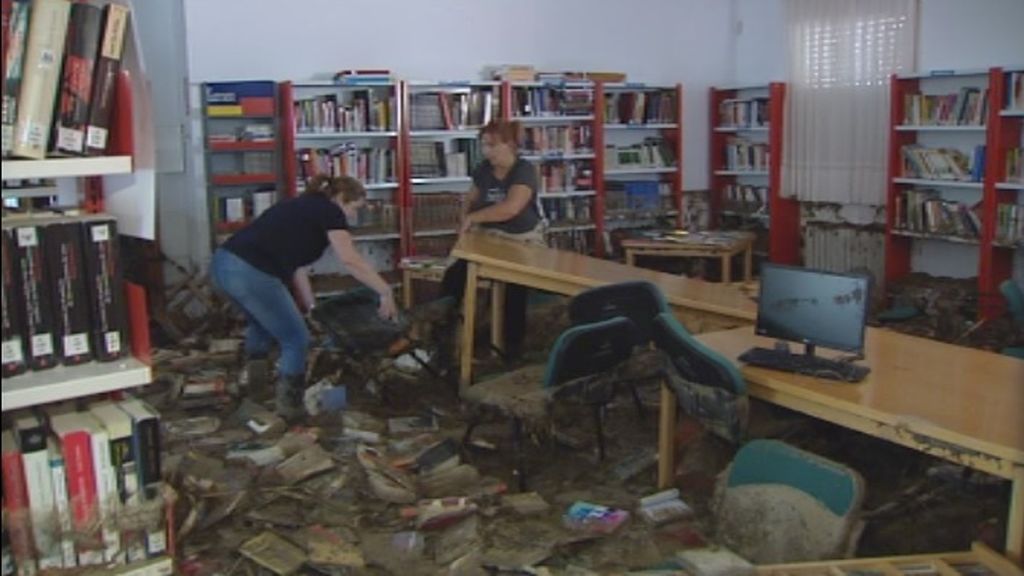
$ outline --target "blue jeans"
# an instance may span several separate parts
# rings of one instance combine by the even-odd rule
[[[304,374],[310,338],[306,324],[289,290],[281,280],[256,268],[231,252],[221,248],[215,252],[210,265],[210,276],[214,286],[227,296],[243,312],[247,319],[244,350],[247,356],[264,356],[269,353],[274,340],[278,343],[281,353],[278,367],[279,375],[287,377]]]

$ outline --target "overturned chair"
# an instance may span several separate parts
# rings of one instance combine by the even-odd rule
[[[640,338],[633,322],[626,318],[620,316],[599,321],[571,326],[558,337],[544,365],[531,365],[478,383],[461,391],[462,399],[470,411],[470,419],[462,443],[468,444],[474,429],[488,413],[511,418],[515,461],[514,475],[521,491],[526,489],[524,437],[527,428],[537,430],[550,425],[552,403],[559,401],[569,401],[591,405],[593,410],[600,448],[603,458],[604,446],[602,412],[620,378],[619,370],[631,357]]]

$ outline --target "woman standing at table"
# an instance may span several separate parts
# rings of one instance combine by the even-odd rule
[[[459,234],[473,230],[528,244],[546,246],[544,230],[545,226],[538,200],[538,177],[536,167],[519,156],[520,124],[513,121],[491,121],[480,130],[481,149],[485,159],[475,170],[472,177],[473,183],[464,202]],[[526,326],[527,288],[510,284],[507,288],[504,315],[506,358],[513,359],[521,355]],[[460,260],[452,264],[445,273],[441,285],[441,297],[453,297],[458,305],[464,296],[467,272],[467,262]]]

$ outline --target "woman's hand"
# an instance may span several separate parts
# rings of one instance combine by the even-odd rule
[[[382,319],[394,322],[398,320],[398,309],[392,293],[389,293],[385,295],[381,295],[378,310],[378,314]]]
[[[459,231],[459,236],[469,231],[473,224],[470,215],[467,214],[462,220],[460,224]]]

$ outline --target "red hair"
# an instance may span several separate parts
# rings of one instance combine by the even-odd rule
[[[520,123],[517,121],[493,120],[480,129],[479,136],[491,135],[502,143],[512,144],[515,148],[520,144],[522,132]]]

